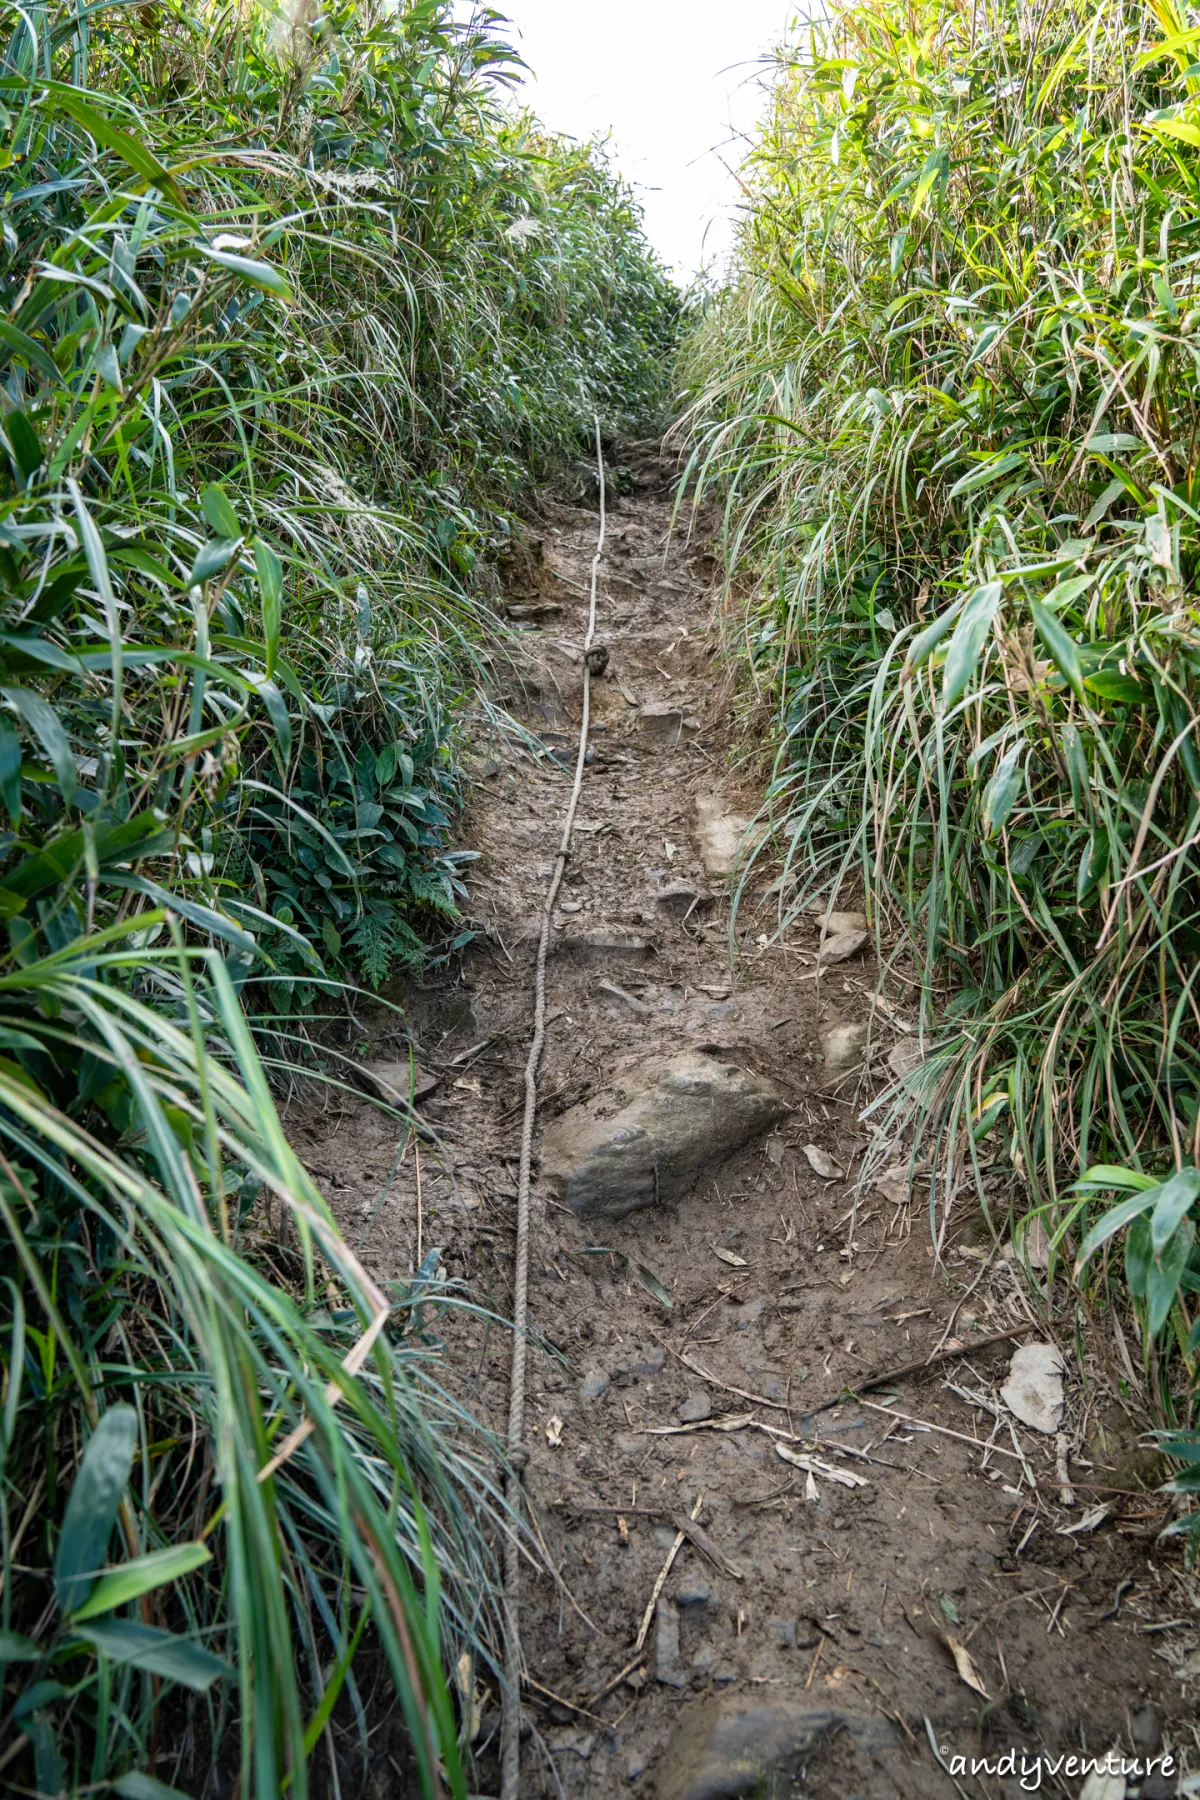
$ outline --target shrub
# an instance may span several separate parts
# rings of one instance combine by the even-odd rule
[[[267,991],[275,1013],[302,1011],[343,976],[375,986],[459,928],[454,715],[482,664],[486,553],[505,538],[522,488],[572,455],[598,404],[612,428],[658,407],[675,297],[643,242],[627,195],[596,153],[540,138],[502,104],[514,64],[490,13],[464,22],[447,2],[333,7],[310,27],[298,18],[154,3],[14,13],[0,71],[4,313],[0,321],[0,918],[0,1523],[3,1776],[30,1789],[161,1793],[161,1773],[199,1795],[234,1777],[246,1795],[307,1794],[312,1754],[334,1757],[334,1705],[366,1731],[354,1660],[367,1628],[395,1684],[423,1791],[465,1793],[463,1735],[443,1669],[497,1651],[491,1444],[442,1392],[421,1305],[458,1303],[433,1264],[387,1295],[361,1269],[284,1137],[241,997]],[[292,1250],[265,1229],[267,1197],[296,1227]]]
[[[931,1201],[935,1234],[958,1188],[1007,1171],[1064,1248],[1087,1223],[1063,1188],[1092,1165],[1128,1164],[1155,1180],[1198,1161],[1200,842],[1200,645],[1196,625],[1200,304],[1194,261],[1200,107],[1194,15],[1171,4],[1089,8],[1064,0],[1036,11],[1002,0],[964,9],[943,0],[870,7],[842,0],[782,53],[774,104],[746,168],[750,198],[734,284],[709,309],[689,347],[694,472],[724,490],[731,571],[751,578],[751,601],[733,615],[755,691],[771,706],[779,744],[768,802],[802,901],[855,871],[865,887],[881,946],[909,974],[930,1059],[896,1098],[892,1123],[908,1121],[937,1166]],[[1190,1383],[1197,1353],[1189,1313],[1200,1278],[1187,1207],[1162,1255],[1179,1264],[1167,1315],[1132,1289],[1149,1341],[1167,1331]],[[1170,1406],[1172,1379],[1162,1374],[1156,1398]]]

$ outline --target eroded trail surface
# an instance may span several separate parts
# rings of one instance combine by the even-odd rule
[[[1177,1549],[1155,1544],[1165,1502],[1138,1488],[1133,1424],[1120,1407],[1117,1370],[1067,1368],[1061,1443],[1014,1420],[999,1398],[1016,1341],[984,1343],[1007,1331],[1046,1341],[1014,1270],[965,1203],[935,1263],[922,1194],[910,1198],[902,1164],[853,1204],[867,1133],[858,1116],[906,1042],[900,1005],[871,1019],[869,944],[818,968],[819,921],[774,944],[768,867],[739,915],[736,969],[729,962],[729,845],[753,799],[727,778],[729,726],[711,630],[714,569],[698,539],[669,534],[671,469],[649,445],[625,451],[635,487],[612,505],[598,613],[608,672],[593,684],[593,752],[553,939],[539,1129],[557,1148],[534,1184],[527,1486],[543,1537],[571,1598],[530,1573],[522,1594],[529,1716],[524,1792],[568,1796],[655,1795],[664,1800],[755,1794],[953,1796],[941,1758],[1190,1751],[1200,1616]],[[537,919],[559,834],[570,777],[502,744],[483,746],[472,823],[475,910],[485,928],[454,985],[416,997],[412,1018],[422,1062],[439,1083],[425,1107],[446,1145],[422,1154],[421,1234],[501,1312],[509,1306],[522,1071],[530,1029]],[[515,569],[509,606],[529,624],[529,666],[507,704],[572,761],[594,511],[545,502],[540,553]],[[350,1228],[379,1279],[406,1277],[417,1253],[417,1197],[411,1157],[372,1216],[394,1164],[396,1133],[386,1118],[353,1105],[298,1137]],[[461,1392],[502,1430],[507,1406],[508,1342],[479,1328],[460,1350]],[[837,1405],[845,1387],[961,1343],[961,1354]],[[1018,1794],[1019,1773],[956,1777],[959,1794]],[[657,1174],[628,1147],[674,1132]],[[631,1106],[642,1134],[603,1143],[608,1120]],[[1080,1775],[1041,1771],[1041,1792],[1078,1795]],[[681,1139],[699,1133],[692,1188],[678,1176]],[[1068,1506],[1058,1484],[1064,1447],[1074,1492]],[[757,1132],[725,1158],[715,1139]],[[1159,1775],[1130,1794],[1177,1791]],[[494,1792],[494,1756],[483,1757],[482,1791]],[[495,1728],[494,1693],[480,1736]]]

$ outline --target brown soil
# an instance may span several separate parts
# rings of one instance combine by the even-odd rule
[[[734,1695],[749,1708],[834,1711],[853,1727],[826,1733],[776,1793],[951,1796],[956,1786],[934,1761],[925,1720],[945,1755],[1130,1751],[1161,1723],[1164,1745],[1197,1759],[1191,1704],[1200,1670],[1200,1613],[1177,1544],[1157,1542],[1167,1503],[1151,1491],[1129,1491],[1136,1430],[1099,1365],[1069,1363],[1066,1423],[1075,1506],[1060,1503],[1053,1440],[1004,1422],[986,1459],[995,1416],[949,1385],[994,1399],[1012,1347],[972,1345],[1038,1318],[1034,1294],[963,1209],[935,1260],[923,1195],[855,1186],[868,1134],[858,1115],[883,1082],[862,1072],[828,1082],[818,1035],[832,1023],[869,1019],[874,966],[862,955],[816,976],[816,924],[772,943],[773,900],[743,905],[731,971],[727,889],[704,874],[694,834],[695,802],[726,776],[730,723],[712,629],[714,567],[695,538],[670,534],[670,469],[648,448],[626,452],[635,490],[611,505],[598,634],[612,651],[608,677],[594,683],[596,730],[549,968],[549,1032],[541,1079],[541,1124],[588,1096],[628,1094],[639,1058],[686,1046],[717,1045],[774,1080],[794,1109],[781,1130],[738,1154],[683,1202],[589,1229],[534,1182],[527,1492],[563,1588],[530,1572],[522,1596],[531,1737],[524,1748],[524,1793],[589,1797],[685,1793],[676,1719],[705,1695]],[[421,1248],[443,1245],[448,1267],[501,1313],[509,1306],[522,1071],[529,1036],[535,933],[570,779],[499,737],[481,750],[468,839],[483,854],[472,883],[481,934],[452,983],[408,998],[419,1058],[441,1081],[425,1110],[445,1142],[421,1153]],[[513,574],[513,602],[556,605],[529,634],[530,664],[507,699],[546,742],[573,748],[594,512],[545,502],[542,550]],[[296,1130],[298,1142],[378,1279],[404,1278],[415,1265],[418,1203],[413,1157],[391,1179],[397,1140],[393,1121],[355,1101]],[[463,1395],[502,1432],[506,1415],[509,1343],[477,1327],[457,1347]],[[685,1538],[632,1680],[619,1682],[680,1518],[695,1517],[716,1559]],[[941,1344],[952,1322],[963,1356],[844,1404],[827,1404],[870,1373],[917,1361]],[[817,1457],[868,1482],[852,1489],[784,1462],[765,1426],[817,1442]],[[717,896],[708,917],[674,920],[655,901],[660,887],[681,879]],[[602,925],[648,941],[641,956],[563,946]],[[680,709],[679,743],[648,737],[639,708],[658,702]],[[707,1394],[713,1418],[690,1431],[658,1436],[697,1390]],[[958,1776],[959,1794],[1017,1794],[1017,1779]],[[966,1647],[979,1692],[957,1674],[949,1639]],[[822,1180],[804,1151],[821,1148],[843,1173]],[[1063,1534],[1103,1502],[1113,1509],[1096,1530]],[[479,1791],[496,1791],[494,1747],[481,1755]],[[1044,1775],[1041,1792],[1077,1795],[1080,1781]],[[897,1037],[878,1012],[871,1031],[885,1054]],[[494,1689],[479,1740],[486,1745],[498,1718]],[[883,1726],[887,1753],[854,1720]],[[598,1399],[584,1398],[588,1376],[609,1382]]]

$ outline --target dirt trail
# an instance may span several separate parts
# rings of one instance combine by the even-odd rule
[[[860,954],[816,976],[817,928],[768,943],[773,902],[743,909],[738,969],[729,972],[727,888],[701,865],[695,804],[722,786],[730,731],[711,631],[713,567],[696,541],[668,540],[671,470],[648,447],[626,452],[635,488],[612,505],[598,629],[612,656],[607,677],[593,684],[593,745],[550,966],[540,1126],[589,1096],[629,1097],[648,1055],[707,1045],[771,1078],[793,1108],[781,1127],[713,1171],[685,1201],[587,1227],[535,1182],[527,1484],[546,1544],[573,1599],[530,1574],[522,1599],[529,1712],[569,1800],[631,1793],[675,1800],[748,1793],[927,1797],[1021,1792],[1019,1775],[950,1777],[933,1757],[987,1756],[1191,1750],[1200,1614],[1177,1549],[1155,1543],[1165,1503],[1130,1486],[1132,1430],[1102,1369],[1082,1383],[1070,1365],[1065,1424],[1075,1505],[1061,1504],[1053,1441],[992,1413],[1013,1346],[972,1347],[1033,1319],[1009,1259],[992,1255],[970,1206],[953,1222],[939,1269],[922,1205],[896,1183],[868,1191],[853,1218],[854,1180],[868,1136],[858,1116],[873,1087],[861,1064],[832,1080],[821,1058],[821,1033],[869,1019],[874,967]],[[521,1094],[536,928],[570,779],[498,745],[485,750],[470,824],[476,913],[487,927],[454,983],[412,999],[419,1054],[440,1082],[426,1106],[446,1149],[422,1154],[421,1236],[502,1312],[508,1305]],[[571,761],[594,512],[545,502],[542,555],[515,572],[510,604],[531,611],[530,668],[508,703]],[[396,1138],[389,1121],[351,1101],[338,1119],[315,1120],[297,1139],[379,1279],[407,1276],[417,1252],[417,1197],[411,1158],[391,1180]],[[463,1393],[502,1430],[507,1402],[508,1343],[479,1330],[458,1350]],[[962,1357],[820,1413],[848,1384],[927,1356],[953,1324]],[[688,1524],[632,1677],[617,1683],[682,1519]],[[682,882],[715,897],[684,920],[658,896]],[[556,1791],[534,1739],[524,1749],[526,1793]],[[783,1460],[768,1428],[806,1441],[815,1473]],[[1078,1795],[1081,1777],[1041,1771],[1041,1792]],[[754,1752],[775,1759],[774,1785],[753,1787]],[[899,1036],[878,1014],[872,1032],[885,1055]],[[837,1166],[823,1179],[805,1152],[813,1144]],[[483,1757],[480,1791],[492,1793],[493,1756]],[[1080,1527],[1098,1504],[1112,1509],[1093,1531]],[[1144,1795],[1176,1791],[1155,1775]]]

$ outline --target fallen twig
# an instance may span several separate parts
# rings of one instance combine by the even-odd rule
[[[644,1655],[640,1650],[606,1685],[590,1698],[590,1705],[594,1707],[604,1698],[616,1688],[644,1662]]]
[[[677,1528],[675,1539],[654,1585],[635,1643],[635,1651],[642,1652],[654,1614],[657,1603],[679,1550],[688,1537],[686,1531]],[[698,1517],[701,1505],[702,1496],[698,1496],[690,1516],[692,1522]]]

